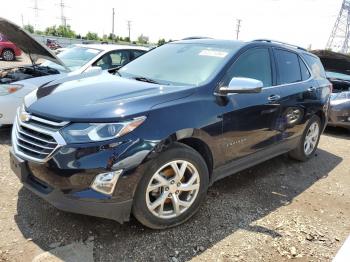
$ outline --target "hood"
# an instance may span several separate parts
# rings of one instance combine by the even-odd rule
[[[123,78],[106,73],[103,73],[99,75],[66,82],[54,81],[47,86],[39,88],[25,97],[25,104],[27,111],[33,114],[55,120],[61,121],[84,122],[111,122],[118,121],[125,118],[141,115],[147,115],[148,111],[156,105],[175,100],[188,96],[195,92],[196,87],[174,86],[164,86]]]
[[[43,58],[51,61],[60,65],[64,67],[69,71],[70,71],[60,59],[52,52],[43,45],[37,41],[31,36],[27,32],[17,25],[5,19],[0,17],[0,33],[5,35],[9,41],[13,43],[24,52],[29,55],[34,64],[38,58]]]

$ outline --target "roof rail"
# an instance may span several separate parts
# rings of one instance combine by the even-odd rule
[[[214,39],[210,37],[200,36],[190,36],[192,37],[187,37],[180,40],[189,40],[204,39]]]
[[[253,40],[253,42],[264,42],[275,43],[283,45],[285,45],[299,49],[305,51],[307,51],[307,49],[301,47],[296,45],[294,45],[287,43],[279,41],[268,39],[255,39],[257,40]]]

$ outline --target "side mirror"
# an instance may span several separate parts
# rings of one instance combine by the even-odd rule
[[[260,93],[264,84],[260,81],[255,79],[250,78],[238,77],[233,77],[230,82],[228,86],[229,87],[221,87],[219,90],[219,94],[225,95],[233,93]]]

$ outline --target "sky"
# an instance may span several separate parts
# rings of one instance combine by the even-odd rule
[[[272,39],[286,42],[315,49],[321,49],[325,47],[343,0],[209,0],[146,0],[64,0],[66,7],[64,11],[73,30],[83,35],[89,31],[96,32],[101,36],[112,32],[112,8],[115,8],[115,34],[121,36],[128,36],[127,21],[131,20],[131,39],[135,41],[140,34],[148,36],[152,42],[156,42],[161,38],[176,40],[191,36],[205,36],[222,39],[235,39],[237,19],[242,19],[239,39],[247,41],[262,38]],[[60,25],[60,0],[37,0],[39,9],[37,19],[33,8],[35,0],[11,0],[6,2],[6,8],[0,8],[0,15],[22,26],[22,15],[24,24],[31,24],[42,30],[48,26]]]

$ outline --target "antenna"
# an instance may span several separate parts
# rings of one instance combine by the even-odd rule
[[[349,51],[350,29],[350,0],[343,0],[342,6],[337,18],[330,36],[326,46],[326,49],[335,49],[341,52],[342,53],[348,53]]]

